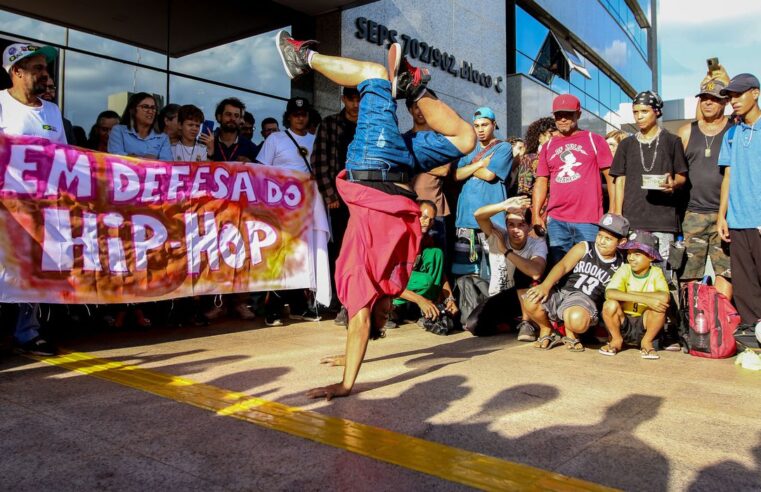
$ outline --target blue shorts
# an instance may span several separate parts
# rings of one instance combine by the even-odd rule
[[[435,132],[429,131],[415,133],[405,141],[398,128],[398,120],[396,115],[397,103],[391,96],[391,83],[384,79],[369,79],[364,81],[357,87],[360,93],[359,113],[355,135],[347,151],[346,169],[351,177],[351,171],[366,170],[395,172],[406,171],[411,175],[426,171],[460,158],[464,155],[445,137]]]

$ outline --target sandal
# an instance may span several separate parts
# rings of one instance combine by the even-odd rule
[[[601,355],[608,356],[614,356],[621,350],[617,348],[608,343],[599,349],[598,351]]]
[[[579,339],[573,338],[567,336],[561,337],[561,341],[565,346],[568,351],[575,352],[584,352],[585,348]]]
[[[660,359],[660,357],[657,353],[657,351],[653,348],[650,349],[642,348],[640,352],[641,353],[641,357],[642,359],[651,360],[655,360]]]
[[[538,338],[534,344],[534,348],[545,350],[549,350],[558,345],[562,343],[559,336],[552,334],[546,335]],[[543,346],[544,342],[548,342],[547,347]]]

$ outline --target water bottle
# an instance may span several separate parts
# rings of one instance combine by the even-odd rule
[[[699,310],[695,316],[693,330],[694,332],[692,345],[694,349],[705,352],[710,352],[710,331],[707,318],[702,310]]]

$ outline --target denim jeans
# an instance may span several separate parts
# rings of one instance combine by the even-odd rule
[[[576,244],[583,241],[595,241],[598,230],[597,224],[583,223],[575,223],[560,221],[549,217],[547,223],[547,231],[549,242],[549,261],[553,265],[560,261],[567,252]]]
[[[411,174],[416,174],[453,161],[464,155],[444,136],[433,131],[417,132],[405,139],[400,133],[396,114],[397,104],[391,96],[391,83],[384,79],[368,79],[359,84],[357,88],[360,93],[359,113],[355,135],[347,150],[346,167],[349,179],[352,180],[352,171],[365,170],[392,172],[406,171]]]
[[[40,324],[36,314],[40,304],[23,303],[18,305],[19,309],[15,330],[14,337],[17,343],[24,344],[36,338],[39,334]]]

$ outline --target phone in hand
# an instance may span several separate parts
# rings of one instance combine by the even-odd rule
[[[707,65],[709,72],[714,73],[712,72],[718,71],[720,66],[718,57],[714,57],[706,60]]]
[[[201,135],[207,135],[214,132],[213,131],[214,125],[214,121],[210,120],[205,120],[202,125],[201,130],[199,133],[199,138],[200,136]]]

